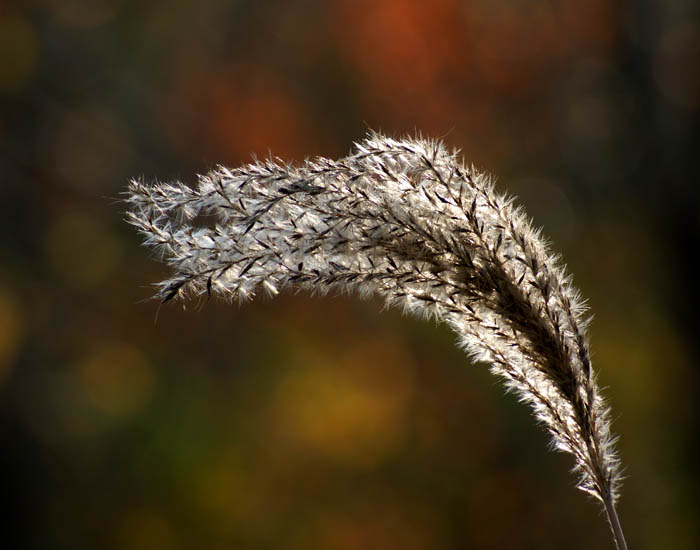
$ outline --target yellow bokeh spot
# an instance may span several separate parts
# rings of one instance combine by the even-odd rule
[[[13,17],[3,17],[0,13],[0,92],[20,92],[35,70],[38,51],[38,44],[34,28],[25,20]]]
[[[87,28],[96,27],[106,23],[114,18],[120,10],[123,0],[44,0],[44,3],[51,9],[58,20],[66,26],[81,28]]]
[[[16,358],[23,331],[23,321],[19,306],[13,296],[8,293],[4,290],[0,288],[0,384],[8,376]]]
[[[211,528],[224,533],[233,532],[257,536],[269,530],[276,519],[276,506],[279,496],[271,494],[268,478],[256,469],[244,466],[234,450],[229,450],[217,461],[201,471],[195,478],[194,494],[198,504]]]
[[[299,525],[288,547],[294,550],[311,548],[340,550],[400,548],[404,550],[439,550],[447,547],[441,535],[445,530],[442,520],[428,507],[381,487],[373,487],[365,491],[359,490],[349,498],[345,497],[343,510],[337,510],[332,507],[316,510],[310,521]]]
[[[155,374],[141,352],[129,346],[117,343],[112,343],[97,349],[85,358],[79,365],[79,369],[85,391],[94,405],[99,409],[111,415],[123,416],[135,413],[143,409],[150,400],[155,384]]]
[[[336,461],[355,467],[372,467],[377,465],[398,446],[406,429],[406,414],[412,389],[412,366],[399,350],[388,343],[363,344],[362,349],[339,358],[307,358],[303,367],[292,369],[278,388],[275,405],[277,426],[286,437]]]
[[[50,228],[45,241],[45,253],[52,268],[73,288],[91,288],[101,283],[116,269],[121,251],[119,242],[106,227],[95,218],[85,214],[67,213],[58,218]]]
[[[645,430],[660,418],[684,417],[693,413],[688,409],[691,393],[683,375],[684,366],[691,363],[679,330],[675,328],[672,321],[657,310],[641,308],[634,312],[618,310],[618,316],[598,316],[592,330],[593,351],[603,384],[609,384],[615,390],[613,396],[613,410],[625,411],[616,421],[620,431],[629,436],[637,432],[637,437],[624,437],[621,441],[622,447],[636,444],[647,445],[648,439],[643,436]],[[671,437],[670,430],[665,436]]]
[[[118,535],[119,543],[117,547],[126,550],[143,550],[160,549],[167,550],[177,547],[175,534],[171,525],[164,517],[154,511],[141,509],[132,511],[123,519]]]

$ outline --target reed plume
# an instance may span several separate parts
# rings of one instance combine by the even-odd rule
[[[350,156],[337,161],[317,157],[298,166],[271,159],[234,169],[220,167],[199,178],[197,190],[179,183],[149,185],[132,180],[128,193],[128,220],[144,234],[146,244],[159,250],[174,272],[170,278],[158,284],[157,296],[164,302],[187,295],[214,294],[241,300],[251,298],[261,289],[272,295],[290,285],[321,293],[334,289],[382,296],[386,302],[418,315],[445,321],[459,335],[462,346],[477,360],[488,364],[533,412],[551,434],[555,448],[573,455],[579,488],[602,503],[619,550],[627,548],[615,509],[620,487],[620,470],[610,430],[609,411],[597,387],[587,345],[585,308],[557,256],[550,254],[538,231],[533,230],[523,210],[514,206],[512,200],[496,192],[489,178],[462,163],[439,142],[420,138],[397,140],[371,133]]]

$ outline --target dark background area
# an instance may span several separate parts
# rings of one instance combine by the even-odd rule
[[[614,548],[599,506],[575,489],[569,457],[547,451],[548,440],[522,405],[481,365],[470,365],[447,328],[417,321],[353,297],[289,295],[239,306],[210,302],[157,306],[148,287],[168,273],[125,222],[120,196],[130,177],[191,181],[218,163],[235,166],[271,152],[289,161],[315,155],[341,157],[371,128],[395,135],[423,133],[460,148],[468,161],[498,177],[498,188],[515,195],[565,258],[595,317],[590,332],[595,366],[610,402],[627,477],[619,510],[631,549],[700,548],[698,493],[698,304],[696,256],[700,234],[696,152],[700,93],[699,3],[689,0],[611,1],[424,0],[224,1],[43,0],[0,4],[0,482],[4,502],[2,545],[7,548],[134,549],[379,549]]]

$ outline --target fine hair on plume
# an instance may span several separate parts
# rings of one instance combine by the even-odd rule
[[[420,138],[393,139],[373,132],[348,156],[337,161],[319,157],[294,166],[275,158],[233,169],[220,166],[200,178],[196,189],[177,182],[150,185],[134,179],[127,192],[128,219],[144,236],[145,244],[156,249],[172,269],[171,277],[157,284],[156,297],[163,301],[206,294],[241,300],[252,298],[260,289],[272,295],[289,286],[317,291],[339,290],[383,297],[387,303],[416,315],[445,322],[458,334],[461,344],[473,358],[488,365],[520,399],[530,405],[537,420],[549,430],[555,448],[573,455],[578,487],[601,502],[619,550],[627,549],[615,507],[619,494],[621,474],[610,429],[609,410],[600,393],[592,367],[586,335],[587,318],[583,304],[559,258],[551,253],[524,213],[512,200],[496,192],[490,178],[467,166],[439,141]]]

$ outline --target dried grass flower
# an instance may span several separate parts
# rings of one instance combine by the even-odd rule
[[[615,509],[620,487],[620,468],[610,430],[609,410],[601,396],[592,367],[586,336],[586,308],[557,256],[550,253],[539,232],[533,229],[523,210],[513,205],[512,200],[496,192],[490,178],[468,167],[438,141],[419,138],[398,140],[372,133],[347,157],[336,161],[318,157],[295,166],[278,160],[254,163],[235,169],[220,167],[201,177],[196,190],[180,183],[147,184],[132,180],[128,192],[128,220],[145,236],[145,244],[158,250],[173,270],[171,277],[157,285],[157,297],[164,301],[191,295],[214,294],[237,300],[249,299],[261,290],[273,295],[290,285],[321,293],[336,290],[382,296],[388,304],[414,314],[446,322],[459,335],[462,346],[477,360],[488,364],[520,398],[531,406],[538,421],[546,426],[557,449],[573,455],[579,488],[602,503],[619,549],[627,548]]]

